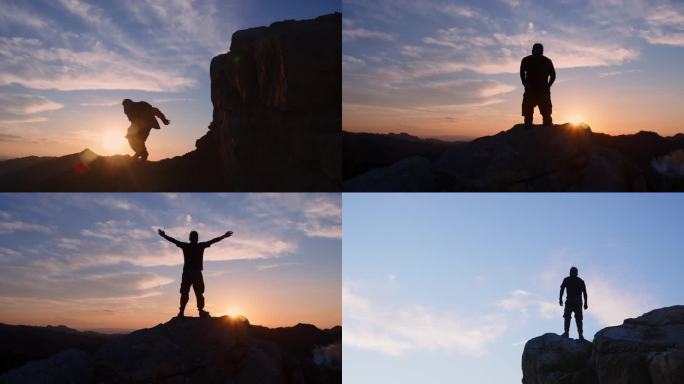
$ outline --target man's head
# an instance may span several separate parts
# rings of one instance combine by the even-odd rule
[[[535,43],[533,46],[532,50],[532,54],[535,55],[542,55],[543,53],[543,45],[539,43]]]
[[[130,99],[124,99],[122,102],[122,103],[124,106],[130,103],[132,103],[132,100]]]
[[[198,242],[198,233],[194,230],[190,232],[189,239],[192,244],[193,242],[193,244]]]
[[[578,270],[575,266],[571,267],[570,272],[570,276],[575,277],[579,276],[578,275]]]

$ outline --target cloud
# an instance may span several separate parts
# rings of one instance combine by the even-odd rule
[[[533,316],[532,315],[546,319],[550,319],[558,315],[560,308],[558,304],[552,301],[544,299],[541,295],[531,293],[524,290],[519,289],[511,292],[508,297],[497,302],[496,305],[500,308],[506,311],[514,311],[519,313],[526,318]]]
[[[385,32],[370,30],[362,28],[345,28],[342,33],[345,40],[350,41],[361,39],[375,39],[387,41],[393,41],[394,37],[390,34]]]
[[[19,94],[4,93],[0,95],[0,114],[15,114],[19,115],[28,114],[32,114],[61,109],[65,105],[49,100],[43,96]]]
[[[250,195],[248,208],[253,215],[275,222],[277,226],[288,228],[296,228],[308,237],[318,237],[340,239],[342,235],[341,214],[341,202],[339,194],[274,194],[262,193]]]
[[[393,356],[400,356],[409,352],[441,350],[457,352],[465,355],[480,356],[486,353],[488,345],[498,338],[504,331],[506,327],[499,317],[485,316],[478,318],[469,318],[450,313],[436,311],[417,305],[395,307],[372,301],[355,292],[348,286],[343,286],[344,341],[345,345],[356,348],[371,350]]]
[[[587,285],[589,310],[585,311],[585,316],[590,316],[596,319],[602,327],[618,325],[622,324],[624,319],[637,317],[645,313],[654,308],[655,304],[649,293],[639,289],[635,289],[623,283],[619,283],[614,280],[608,278],[603,274],[599,272],[589,274],[586,279]]]
[[[18,232],[34,232],[46,234],[51,234],[55,231],[52,227],[40,224],[29,223],[23,221],[15,220],[13,221],[0,221],[0,234],[6,234]]]
[[[46,122],[49,120],[45,117],[33,117],[29,118],[11,119],[6,119],[0,120],[0,124],[14,125],[15,124],[24,124],[41,123]]]

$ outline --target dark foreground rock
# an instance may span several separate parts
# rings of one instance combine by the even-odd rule
[[[340,191],[341,184],[341,13],[335,13],[308,20],[276,22],[269,26],[238,31],[233,34],[230,52],[214,57],[210,67],[213,116],[207,133],[196,141],[196,150],[175,158],[143,163],[135,161],[129,156],[99,156],[89,150],[61,157],[30,157],[0,162],[0,191],[321,191]]]
[[[250,325],[246,319],[235,319],[223,316],[219,318],[175,318],[164,324],[113,338],[92,354],[73,349],[62,352],[47,359],[35,361],[0,376],[0,383],[150,383],[303,383],[341,383],[341,356],[338,352],[341,341],[341,328],[337,327],[329,330],[321,330],[311,325],[300,324],[294,327],[272,329]]]
[[[565,339],[553,334],[548,334],[529,340],[525,347],[522,360],[523,384],[578,383],[597,384],[667,384],[684,383],[684,306],[673,306],[652,311],[634,319],[626,319],[622,325],[603,329],[596,334],[593,343]]]
[[[684,190],[684,168],[681,155],[676,152],[684,147],[683,136],[663,137],[651,132],[640,132],[634,135],[612,136],[593,132],[585,125],[564,124],[551,126],[534,126],[528,129],[523,125],[516,125],[512,129],[465,143],[455,143],[450,145],[418,174],[413,166],[410,172],[397,173],[397,168],[406,168],[398,163],[373,169],[344,181],[343,190],[353,191],[415,191],[418,186],[424,191],[659,191]],[[416,181],[435,180],[418,185]]]

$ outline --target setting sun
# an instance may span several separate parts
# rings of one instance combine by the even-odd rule
[[[107,131],[102,136],[102,145],[105,150],[111,152],[120,152],[126,150],[127,143],[125,138],[121,132]]]
[[[568,122],[569,122],[574,125],[578,125],[584,122],[584,120],[582,116],[578,115],[572,115],[568,118]]]
[[[241,316],[241,311],[237,308],[236,307],[232,307],[227,311],[227,315],[234,318],[239,316],[240,314]]]

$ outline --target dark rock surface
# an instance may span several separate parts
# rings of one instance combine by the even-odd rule
[[[91,354],[73,349],[61,352],[47,359],[34,361],[0,376],[0,383],[156,383],[341,383],[341,354],[336,361],[334,350],[341,342],[341,327],[321,331],[313,325],[302,324],[292,327],[271,329],[252,325],[244,318],[232,318],[224,316],[216,318],[176,318],[152,328],[139,330],[126,335],[115,336]]]
[[[586,125],[563,124],[551,126],[534,126],[530,128],[520,125],[492,136],[483,137],[470,142],[452,144],[418,176],[414,173],[402,183],[397,181],[397,168],[392,165],[377,168],[345,180],[343,184],[343,190],[357,190],[360,184],[367,191],[387,191],[388,186],[395,191],[415,191],[416,185],[414,179],[436,181],[423,185],[423,191],[659,191],[684,190],[684,174],[680,177],[677,151],[684,148],[684,141],[678,136],[662,137],[652,132],[642,132],[632,135],[612,136],[594,132]]]
[[[238,31],[233,34],[230,52],[216,56],[210,64],[211,98],[214,110],[208,133],[196,141],[196,150],[182,156],[141,164],[127,155],[99,156],[89,150],[61,157],[30,157],[0,162],[0,190],[5,191],[332,191],[340,191],[341,184],[341,13],[335,13],[308,20],[276,22],[269,26]]]
[[[522,360],[523,384],[572,383],[625,384],[665,384],[684,383],[684,306],[680,305],[653,310],[635,319],[626,319],[621,326],[609,327],[597,332],[592,343],[565,339],[553,334],[546,334],[531,340],[526,344]]]

